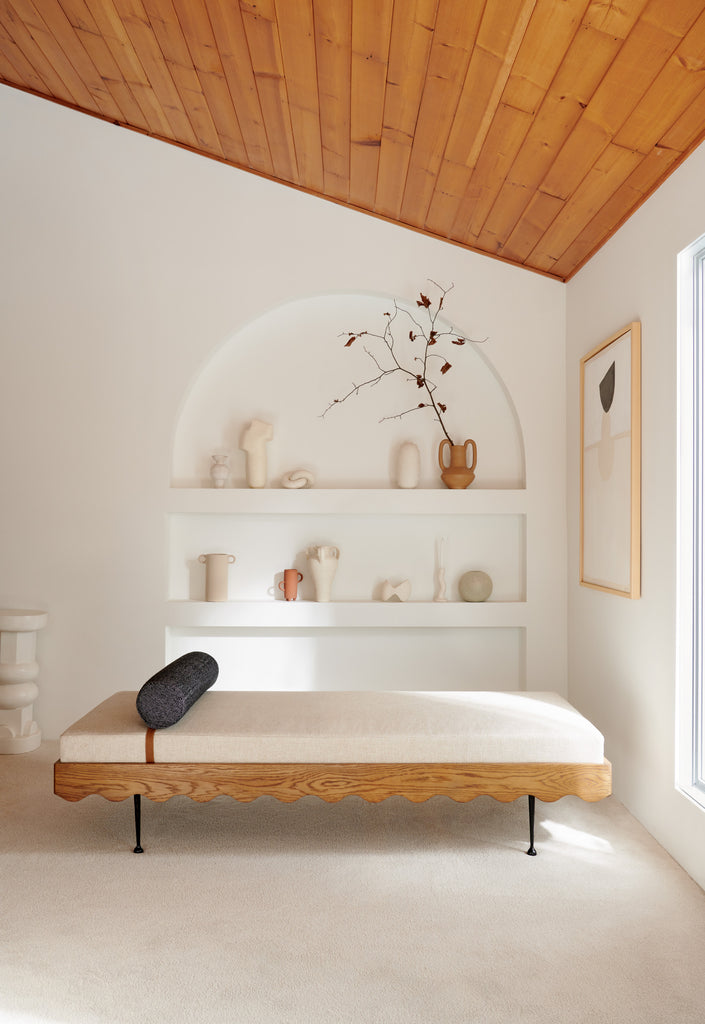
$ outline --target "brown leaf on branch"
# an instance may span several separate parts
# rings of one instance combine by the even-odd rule
[[[447,407],[445,404],[438,402],[438,406],[443,413],[447,412]]]
[[[451,343],[455,345],[464,345],[465,343],[465,339],[459,338],[455,339],[452,339]]]
[[[426,296],[422,293],[420,293],[420,300],[421,301],[417,300],[417,306],[420,307],[429,308],[431,304],[431,300]]]
[[[358,335],[351,335],[349,339],[346,343],[344,347],[348,347],[352,345],[352,343],[356,340],[357,336]]]
[[[414,334],[413,331],[409,331],[409,338],[412,342],[413,341],[416,339],[417,335]]]
[[[442,366],[440,370],[441,374],[446,374],[451,368],[452,366],[453,365],[446,361],[446,363]]]
[[[424,402],[420,403],[419,403],[417,407],[419,408],[423,408],[426,407],[426,403],[422,403]]]
[[[424,387],[425,383],[424,377],[420,374],[416,376],[416,383],[418,388],[420,388]]]

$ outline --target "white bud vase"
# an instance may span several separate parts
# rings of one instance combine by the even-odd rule
[[[419,485],[420,469],[420,455],[418,447],[414,442],[404,442],[400,447],[397,460],[397,483],[399,488],[410,489],[415,488]]]
[[[307,556],[310,572],[313,579],[317,602],[330,602],[332,582],[337,569],[340,553],[337,547],[329,545],[313,546],[307,549]]]
[[[213,486],[217,488],[221,488],[225,486],[226,481],[229,475],[228,458],[228,454],[213,454],[211,457],[210,475],[213,482]]]

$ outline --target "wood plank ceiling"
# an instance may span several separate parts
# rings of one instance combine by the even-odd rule
[[[122,125],[474,250],[567,281],[705,137],[705,0],[0,0],[0,81]]]

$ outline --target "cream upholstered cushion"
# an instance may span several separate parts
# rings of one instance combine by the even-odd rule
[[[154,758],[156,762],[353,763],[461,763],[550,762],[603,763],[604,739],[595,727],[559,695],[552,693],[502,692],[322,691],[301,692],[211,691],[205,693],[178,723],[154,734]],[[135,708],[135,692],[121,692],[105,701],[70,728],[60,738],[60,758],[66,762],[144,762],[146,729]]]

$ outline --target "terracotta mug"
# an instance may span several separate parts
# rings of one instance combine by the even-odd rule
[[[303,580],[303,574],[295,569],[288,569],[284,571],[284,579],[278,583],[278,587],[285,594],[285,600],[290,601],[296,600],[298,583]]]

